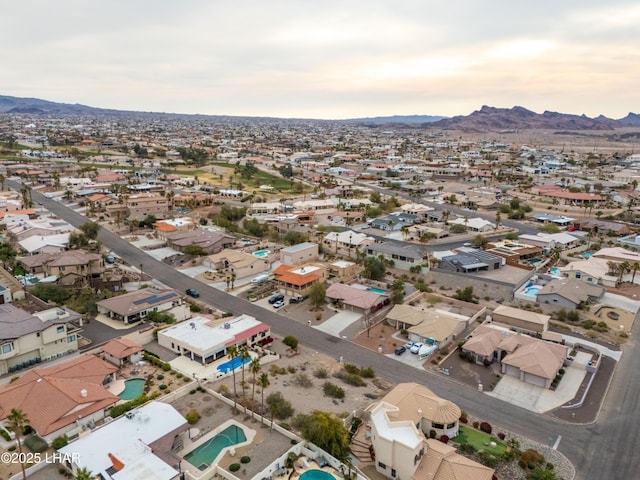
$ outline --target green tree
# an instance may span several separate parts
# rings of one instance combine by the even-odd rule
[[[203,255],[204,253],[202,246],[194,244],[192,244],[185,247],[184,246],[183,252],[184,254],[189,255],[195,257]]]
[[[465,225],[461,224],[452,224],[449,229],[451,233],[458,234],[464,233],[467,231],[467,227]]]
[[[400,304],[403,302],[405,294],[405,286],[403,280],[397,279],[392,283],[391,292],[391,299],[394,304]]]
[[[19,460],[22,456],[22,435],[25,428],[29,423],[28,416],[20,409],[12,408],[9,414],[6,418],[6,425],[8,429],[14,432],[19,456]],[[20,465],[22,473],[22,479],[27,479],[26,475],[24,463],[20,461]]]
[[[235,373],[235,360],[239,355],[239,350],[236,345],[232,345],[227,348],[227,358],[231,359],[231,366],[233,378],[234,398],[234,411],[237,411],[237,389]]]
[[[288,346],[292,350],[297,351],[297,349],[299,342],[297,338],[293,336],[287,336],[283,338],[283,343]]]
[[[269,410],[273,416],[281,420],[287,419],[293,415],[295,411],[290,401],[286,400],[283,396],[281,392],[275,392],[270,394],[269,394],[266,400]]]
[[[255,389],[257,380],[257,376],[261,371],[261,364],[259,358],[254,358],[249,365],[249,370],[253,377],[252,398],[252,406],[255,401]],[[252,409],[255,410],[255,408]],[[252,415],[253,418],[253,412]]]
[[[547,223],[537,228],[540,232],[553,234],[554,233],[559,233],[560,229],[556,224],[552,223]]]
[[[98,233],[101,227],[97,222],[89,221],[84,223],[79,226],[79,230],[85,235],[87,239],[92,240],[97,240]]]
[[[368,256],[364,260],[363,276],[371,280],[379,280],[385,277],[386,271],[386,266],[384,261],[376,257]]]
[[[313,284],[309,293],[309,299],[311,304],[315,309],[319,309],[324,306],[326,299],[326,289],[323,283],[318,281]]]
[[[537,465],[533,470],[529,472],[527,476],[527,480],[559,480],[556,474],[552,468],[547,468],[543,469]],[[547,464],[552,467],[552,464]]]
[[[474,246],[478,248],[483,249],[487,246],[488,242],[487,238],[480,234],[478,234],[471,242]]]
[[[78,469],[75,476],[75,480],[93,480],[96,478],[88,468],[84,467]]]
[[[478,297],[474,293],[473,286],[468,286],[463,289],[458,289],[453,297],[455,299],[471,303],[478,303]]]
[[[261,373],[260,377],[258,379],[258,385],[260,386],[261,390],[261,412],[264,417],[265,410],[264,405],[265,405],[265,401],[264,396],[265,391],[270,385],[269,377],[267,373]]]
[[[301,432],[301,436],[306,440],[313,443],[334,457],[340,459],[345,458],[348,452],[349,442],[348,430],[344,426],[342,420],[336,417],[332,413],[315,410],[308,414],[300,414],[296,417],[295,422]]]
[[[291,230],[285,234],[284,238],[284,242],[288,245],[294,245],[302,243],[306,241],[305,235],[300,232]]]

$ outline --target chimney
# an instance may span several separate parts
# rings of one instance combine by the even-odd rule
[[[82,389],[80,392],[81,397],[86,398],[87,396],[87,391],[86,389]]]

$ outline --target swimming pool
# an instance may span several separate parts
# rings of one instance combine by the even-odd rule
[[[532,285],[534,286],[529,286],[523,291],[524,295],[532,297],[536,297],[538,293],[543,287],[539,285]]]
[[[263,249],[265,250],[258,250],[252,253],[255,256],[259,258],[263,258],[267,257],[270,253],[270,250],[269,250]]]
[[[385,290],[373,287],[370,287],[368,290],[375,293],[381,294],[385,294],[388,292]]]
[[[550,269],[550,273],[553,275],[559,275],[561,272],[559,268],[558,267],[554,267]]]
[[[329,473],[322,470],[313,469],[306,471],[300,475],[299,480],[335,480],[335,477]]]
[[[234,370],[238,367],[244,364],[251,362],[251,358],[246,359],[243,363],[241,357],[236,357],[233,359],[228,361],[221,364],[217,368],[217,370],[223,373],[227,373],[232,370]]]
[[[144,378],[133,378],[131,379],[125,380],[125,389],[118,395],[121,400],[126,400],[126,401],[135,399],[141,396],[143,392],[144,388],[146,382]]]
[[[583,258],[588,259],[592,257],[593,255],[593,254],[589,252],[586,252],[582,254]]]
[[[184,456],[185,460],[196,467],[200,470],[205,470],[213,464],[223,449],[245,442],[247,439],[244,430],[236,425],[230,425],[222,431]]]

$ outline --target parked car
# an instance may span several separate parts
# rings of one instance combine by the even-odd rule
[[[406,351],[406,347],[404,346],[400,346],[396,348],[394,352],[397,355],[401,355]]]
[[[412,352],[410,353],[416,354],[419,352],[423,345],[422,343],[416,342],[418,343],[414,343],[410,350]]]
[[[285,298],[283,294],[276,294],[269,298],[268,302],[273,305],[274,304],[277,302],[281,301],[284,302],[284,298]]]
[[[307,296],[295,296],[291,298],[290,297],[289,302],[290,304],[294,304],[301,303],[307,299],[309,297]]]
[[[281,308],[285,304],[283,300],[279,300],[273,303],[273,307],[277,309],[277,308]]]
[[[410,341],[411,342],[407,342],[404,346],[406,350],[410,350],[411,348],[412,346],[413,348],[414,342]]]
[[[186,290],[186,294],[194,298],[198,298],[200,295],[200,294],[197,290],[190,288]]]

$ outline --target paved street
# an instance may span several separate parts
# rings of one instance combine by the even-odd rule
[[[640,416],[635,412],[640,401],[640,358],[634,351],[639,327],[636,322],[606,399],[598,423],[591,425],[571,425],[547,416],[527,411],[493,398],[478,393],[476,389],[453,382],[450,378],[411,368],[399,369],[396,361],[300,323],[286,319],[274,311],[265,309],[202,284],[199,288],[202,301],[234,314],[248,313],[271,325],[277,335],[294,335],[303,343],[334,357],[343,356],[346,362],[373,367],[377,374],[397,382],[417,381],[427,386],[439,395],[456,403],[462,409],[491,423],[549,445],[553,445],[561,434],[562,439],[557,448],[574,463],[580,480],[604,479],[621,480],[637,478],[640,464],[636,446],[640,444]],[[119,256],[133,265],[143,264],[145,272],[179,291],[193,286],[195,280],[152,258],[109,231],[101,230],[98,238]],[[76,227],[88,219],[33,191],[33,198]],[[19,189],[19,185],[7,180],[6,185]]]

